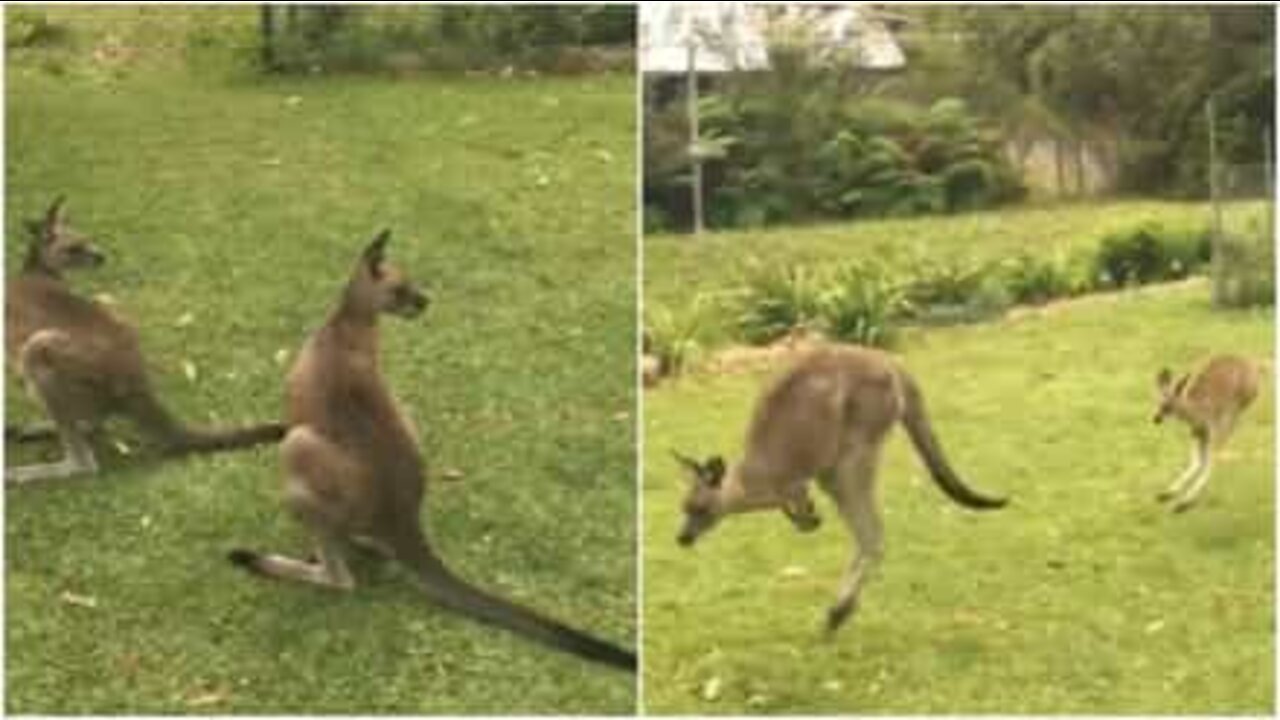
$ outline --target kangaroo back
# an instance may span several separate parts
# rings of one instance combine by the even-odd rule
[[[286,431],[284,423],[266,423],[234,428],[199,428],[188,426],[176,417],[159,401],[150,388],[146,388],[127,398],[126,414],[148,435],[162,445],[168,454],[206,453],[245,448],[260,444],[281,441]]]
[[[631,652],[540,615],[531,610],[480,589],[455,575],[429,547],[415,527],[393,542],[393,549],[398,560],[413,570],[418,577],[429,599],[451,610],[485,623],[513,631],[528,638],[587,659],[621,669],[633,671],[637,668],[636,656]]]
[[[905,371],[899,369],[898,374],[903,393],[904,404],[902,422],[915,448],[929,471],[930,476],[946,495],[960,505],[977,510],[1001,508],[1007,504],[1007,498],[997,498],[984,495],[967,486],[949,464],[934,433],[926,412],[923,397],[914,379]]]

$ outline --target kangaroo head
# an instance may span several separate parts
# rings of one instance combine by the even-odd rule
[[[726,467],[723,459],[718,456],[711,457],[704,462],[700,462],[677,453],[672,453],[685,471],[689,487],[682,504],[684,519],[682,527],[677,537],[677,542],[682,546],[689,547],[700,537],[716,525],[723,515],[720,499],[720,488],[726,473]]]
[[[1168,415],[1177,415],[1182,401],[1182,395],[1190,376],[1184,373],[1174,381],[1172,372],[1167,368],[1163,368],[1157,374],[1156,381],[1159,397],[1157,409],[1153,419],[1153,423],[1160,424]]]
[[[63,271],[87,267],[96,267],[105,263],[105,256],[94,244],[91,239],[77,232],[69,225],[64,207],[64,197],[58,197],[49,208],[41,220],[27,220],[26,227],[31,236],[25,269],[44,272],[59,277]]]
[[[402,271],[385,260],[386,246],[390,238],[390,230],[384,230],[375,237],[363,252],[347,289],[347,300],[352,306],[372,315],[386,313],[407,318],[416,317],[424,311],[429,303],[429,297],[410,280]]]

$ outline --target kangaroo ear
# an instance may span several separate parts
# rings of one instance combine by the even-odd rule
[[[674,459],[683,467],[691,473],[690,477],[697,477],[701,475],[702,468],[696,461],[688,457],[673,449],[670,452]]]
[[[1173,388],[1174,394],[1181,393],[1188,383],[1190,378],[1190,374],[1184,374],[1175,381]]]
[[[386,246],[390,238],[391,231],[388,229],[384,229],[373,239],[363,252],[363,259],[371,274],[375,277],[380,277],[382,268],[381,266],[385,258],[385,252]]]
[[[1164,388],[1168,386],[1172,378],[1172,374],[1169,368],[1165,367],[1159,370],[1156,377],[1156,383],[1159,388]]]
[[[45,221],[46,226],[52,226],[60,224],[64,221],[64,215],[65,195],[58,195],[55,199],[46,212]]]
[[[719,456],[713,456],[708,459],[704,465],[705,476],[712,487],[718,487],[723,479],[726,468],[723,458]]]

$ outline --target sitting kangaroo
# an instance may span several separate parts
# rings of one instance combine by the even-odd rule
[[[288,433],[280,448],[284,475],[283,502],[287,510],[306,527],[316,542],[316,559],[305,560],[238,549],[229,552],[230,561],[258,573],[348,591],[356,585],[345,558],[350,545],[359,545],[396,560],[415,573],[428,598],[449,609],[595,661],[634,671],[635,654],[570,628],[475,587],[454,575],[432,549],[420,524],[425,472],[414,427],[400,410],[380,373],[378,315],[385,313],[411,318],[423,313],[428,298],[383,257],[390,232],[384,231],[366,248],[328,320],[305,343],[287,378]]]
[[[1195,375],[1184,374],[1175,381],[1169,368],[1162,368],[1156,376],[1160,399],[1153,421],[1158,424],[1171,415],[1184,421],[1190,427],[1193,438],[1191,461],[1183,473],[1169,486],[1157,495],[1159,502],[1173,500],[1172,510],[1182,512],[1193,506],[1208,483],[1212,460],[1211,453],[1229,438],[1241,413],[1251,405],[1258,392],[1260,372],[1255,364],[1243,358],[1230,355],[1218,355],[1210,358]]]
[[[984,496],[965,485],[946,461],[927,417],[921,393],[912,377],[885,353],[858,347],[824,346],[809,353],[765,391],[758,402],[748,428],[743,459],[727,467],[718,455],[702,463],[676,453],[677,460],[688,469],[691,485],[683,504],[685,519],[677,539],[686,548],[727,515],[779,507],[800,532],[814,531],[821,523],[808,492],[808,481],[816,477],[822,490],[830,496],[857,544],[835,604],[827,611],[827,634],[834,633],[856,609],[863,581],[881,560],[883,551],[882,522],[876,499],[876,473],[883,445],[895,423],[902,422],[934,481],[952,500],[965,507],[979,510],[1003,507],[1008,500]]]
[[[236,429],[196,429],[179,422],[156,398],[149,381],[136,331],[100,304],[75,294],[63,279],[63,271],[102,265],[104,257],[91,241],[68,226],[62,197],[52,203],[43,220],[27,223],[32,236],[22,271],[7,283],[5,310],[6,361],[22,376],[31,395],[45,408],[53,426],[36,430],[6,431],[6,436],[26,439],[57,434],[64,451],[64,459],[57,462],[6,468],[5,481],[22,482],[97,473],[98,466],[88,438],[109,416],[127,416],[171,454],[234,449],[282,439],[285,427],[277,422]]]

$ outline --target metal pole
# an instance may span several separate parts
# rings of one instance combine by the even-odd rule
[[[1261,241],[1268,243],[1274,243],[1275,223],[1275,194],[1272,140],[1271,129],[1265,127],[1263,131],[1264,151],[1264,170],[1265,174],[1264,183],[1266,194],[1266,204],[1267,212],[1266,235]]]
[[[692,197],[693,231],[695,235],[701,234],[704,228],[703,209],[703,182],[702,161],[698,147],[699,138],[698,103],[698,84],[696,68],[696,39],[694,33],[690,32],[688,40],[686,100],[689,129],[689,151],[692,164]]]
[[[1215,113],[1212,94],[1206,102],[1207,123],[1209,146],[1209,161],[1208,174],[1213,228],[1211,265],[1212,283],[1211,297],[1214,304],[1220,304],[1224,299],[1222,217],[1222,210],[1220,201],[1217,166]]]

